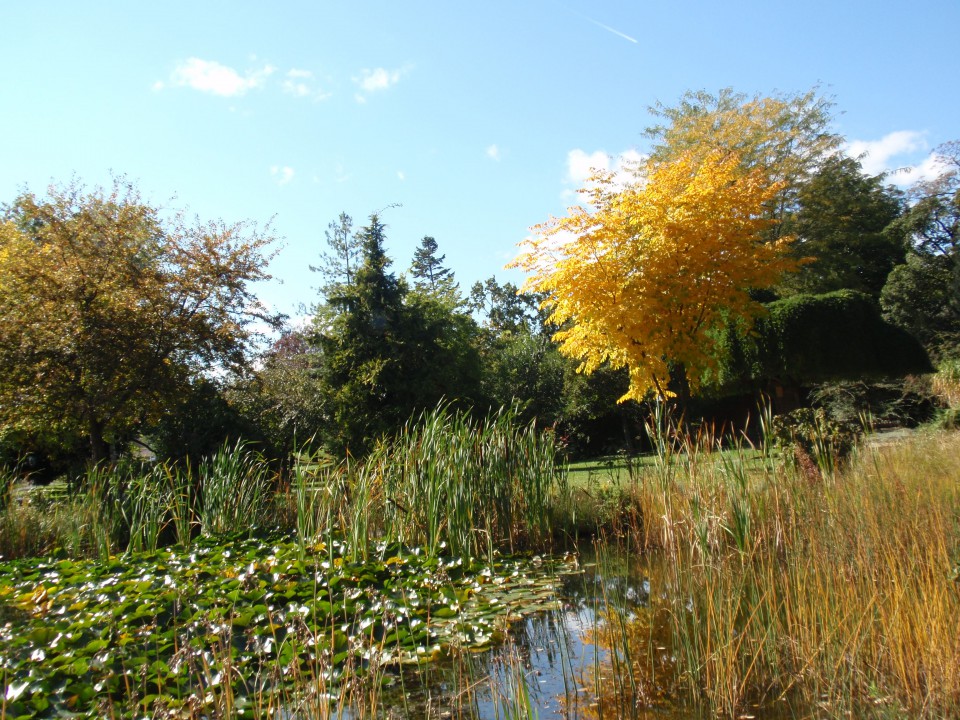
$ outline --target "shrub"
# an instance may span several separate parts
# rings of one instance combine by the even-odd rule
[[[773,442],[776,446],[793,451],[802,464],[804,458],[813,458],[821,471],[830,472],[836,470],[851,453],[862,434],[862,426],[856,423],[842,421],[831,418],[823,408],[801,408],[790,413],[774,417],[772,427]]]

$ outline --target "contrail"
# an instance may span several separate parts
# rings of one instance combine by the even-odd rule
[[[632,43],[638,44],[638,40],[615,29],[598,21],[588,17],[584,17],[590,22],[607,31],[627,40]]]

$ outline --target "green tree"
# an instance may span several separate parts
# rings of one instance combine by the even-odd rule
[[[323,398],[325,442],[333,452],[362,455],[378,438],[399,428],[412,414],[435,405],[442,400],[472,402],[479,384],[479,359],[476,349],[476,325],[472,318],[446,299],[427,293],[410,292],[405,283],[388,270],[391,262],[384,249],[385,227],[376,213],[358,234],[363,243],[362,262],[351,284],[327,300],[328,309],[316,315],[311,342],[316,349],[316,368]]]
[[[351,284],[343,286],[338,293],[327,298],[332,313],[317,315],[322,325],[316,327],[315,341],[320,353],[320,374],[330,418],[328,442],[334,450],[362,454],[380,436],[401,422],[397,412],[396,395],[403,379],[402,360],[402,315],[406,286],[388,269],[391,262],[384,251],[385,227],[378,215],[372,214],[368,225],[356,234],[362,243],[362,262]]]
[[[912,249],[904,264],[898,266],[890,273],[881,295],[881,304],[888,319],[911,332],[935,355],[956,355],[960,349],[960,140],[940,145],[934,152],[941,172],[934,179],[917,182],[908,192],[909,206],[894,226],[908,236]]]
[[[445,255],[438,255],[438,243],[433,237],[424,236],[414,254],[411,269],[415,288],[419,290],[433,295],[453,299],[458,297],[458,287],[454,280],[452,271],[444,266]]]
[[[400,403],[412,412],[434,407],[441,401],[455,402],[465,407],[473,407],[481,401],[481,379],[482,371],[479,344],[480,329],[472,316],[447,298],[410,291],[405,300],[404,355],[407,382],[401,388]]]
[[[545,296],[521,291],[517,286],[508,282],[501,285],[493,276],[482,282],[476,281],[471,289],[468,304],[473,312],[485,316],[484,325],[486,329],[496,335],[523,332],[542,334],[546,332],[545,327],[546,315],[539,307]]]
[[[268,456],[283,459],[313,440],[322,441],[322,429],[327,425],[323,387],[317,376],[314,354],[302,332],[291,331],[283,334],[260,359],[256,368],[231,382],[225,389],[224,395],[233,410],[243,418],[248,428],[247,437],[263,442]]]
[[[909,207],[899,223],[912,239],[915,249],[919,252],[932,255],[943,255],[956,259],[960,258],[960,141],[952,141],[937,147],[933,152],[941,172],[934,179],[918,181],[908,192]]]
[[[882,291],[880,301],[886,319],[911,333],[935,356],[952,355],[960,345],[960,265],[947,255],[912,252],[907,257],[905,263],[896,267],[890,274]]]
[[[88,192],[78,183],[50,188],[45,199],[26,191],[6,208],[0,234],[0,425],[8,431],[87,436],[93,461],[106,459],[110,442],[127,439],[161,415],[169,400],[193,380],[215,366],[233,370],[246,365],[255,335],[253,321],[278,321],[264,312],[251,291],[251,283],[267,279],[265,250],[271,242],[270,236],[244,224],[200,223],[189,225],[180,217],[165,219],[128,184],[118,178],[109,190],[98,188]]]
[[[201,376],[194,379],[174,396],[167,399],[163,413],[159,420],[145,429],[146,445],[158,458],[180,462],[198,463],[201,459],[212,455],[226,443],[234,444],[237,440],[261,440],[257,426],[250,423],[235,403],[230,402],[224,383],[208,377]]]
[[[362,238],[352,232],[353,220],[347,213],[341,212],[337,219],[329,223],[325,235],[327,250],[321,253],[321,264],[309,267],[311,271],[320,273],[323,281],[320,291],[325,296],[337,295],[352,284],[362,261]]]
[[[853,289],[878,297],[891,270],[904,261],[907,241],[903,226],[895,223],[903,208],[900,193],[892,187],[883,185],[884,175],[872,176],[865,175],[858,160],[837,155],[827,159],[810,179],[799,188],[797,195],[798,208],[787,223],[788,231],[797,237],[791,249],[796,258],[811,258],[798,272],[787,277],[785,285],[790,291],[817,294],[843,289]]]

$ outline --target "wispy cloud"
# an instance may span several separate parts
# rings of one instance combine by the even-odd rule
[[[347,168],[341,163],[337,163],[335,167],[335,182],[342,183],[349,181],[353,176],[352,172],[348,172]]]
[[[293,168],[289,166],[281,166],[275,165],[270,168],[270,173],[277,185],[285,185],[291,182],[295,174],[295,172]]]
[[[405,67],[391,70],[381,67],[370,69],[363,69],[359,76],[353,77],[354,81],[361,90],[356,95],[357,102],[365,102],[367,94],[384,91],[396,85],[409,70],[409,65]]]
[[[250,90],[262,87],[266,80],[276,69],[269,64],[242,74],[235,69],[217,62],[192,57],[176,66],[168,81],[160,81],[154,84],[154,89],[159,90],[168,86],[175,87],[187,87],[200,91],[223,97],[235,97],[243,95]]]
[[[843,147],[844,154],[859,159],[864,172],[873,175],[888,173],[887,180],[895,185],[907,186],[920,181],[932,180],[943,172],[943,167],[934,154],[928,151],[929,147],[923,132],[903,130],[889,133],[878,140],[852,140]],[[927,153],[923,158],[917,159],[918,153]]]
[[[501,150],[497,144],[492,144],[487,147],[485,152],[487,157],[493,160],[497,161],[501,161]]]
[[[589,17],[584,16],[586,20],[603,29],[609,32],[634,44],[638,44],[638,40],[616,29]]]
[[[569,186],[562,194],[566,201],[577,201],[578,197],[577,190],[590,187],[590,178],[598,172],[613,172],[615,184],[623,187],[641,182],[637,172],[646,158],[635,150],[627,150],[614,157],[601,150],[588,153],[581,149],[574,149],[567,153],[567,172],[564,181]]]
[[[300,98],[312,98],[315,100],[324,100],[330,97],[331,93],[324,91],[316,86],[313,73],[308,70],[294,68],[287,72],[281,84],[281,87],[284,93]]]

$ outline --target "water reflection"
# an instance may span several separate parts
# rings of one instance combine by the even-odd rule
[[[599,556],[589,550],[581,555],[579,571],[563,573],[560,591],[553,608],[510,624],[507,643],[492,651],[457,656],[416,669],[388,676],[391,687],[382,694],[381,715],[390,718],[466,718],[488,720],[517,717],[562,718],[658,718],[662,720],[703,717],[692,708],[672,705],[676,680],[675,664],[669,646],[669,587],[662,560],[606,552]]]
[[[502,720],[534,717],[547,720],[630,718],[636,720],[703,720],[714,717],[704,707],[677,699],[690,696],[682,687],[672,642],[672,616],[677,590],[672,566],[660,555],[628,555],[606,549],[599,554],[590,550],[581,554],[579,570],[562,574],[559,593],[551,609],[511,623],[504,634],[507,642],[492,651],[456,654],[439,661],[389,674],[374,715],[391,720],[427,718],[477,720]],[[776,704],[761,709],[749,705],[740,717],[797,718],[796,709]],[[370,717],[370,710],[349,717]]]

